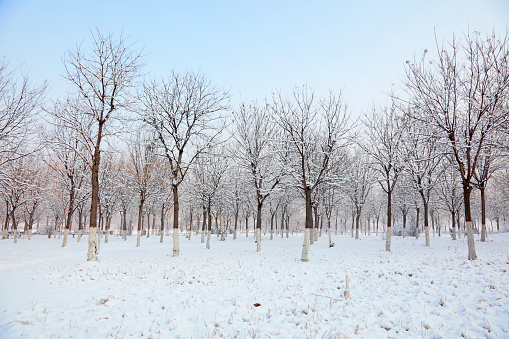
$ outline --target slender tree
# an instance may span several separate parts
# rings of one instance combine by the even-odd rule
[[[120,127],[115,124],[121,117],[124,110],[133,102],[130,93],[138,77],[141,66],[141,54],[135,51],[122,35],[118,39],[114,39],[113,35],[103,35],[98,29],[92,35],[92,44],[90,48],[77,47],[68,51],[63,60],[65,69],[64,78],[69,81],[76,95],[75,105],[78,115],[72,116],[61,122],[69,127],[76,129],[79,133],[83,132],[81,121],[83,115],[88,116],[90,133],[81,136],[86,142],[89,152],[88,164],[91,170],[91,209],[90,207],[88,250],[87,261],[98,260],[96,232],[98,222],[99,188],[99,171],[103,138],[114,133]]]
[[[312,195],[314,190],[332,174],[330,170],[330,160],[335,154],[349,143],[348,133],[351,129],[346,112],[346,107],[343,101],[341,92],[338,94],[330,93],[329,97],[317,102],[312,90],[306,87],[294,89],[291,97],[285,98],[280,94],[274,95],[271,106],[276,122],[280,126],[283,138],[278,150],[280,154],[285,171],[293,179],[292,186],[300,189],[305,198],[305,234],[301,260],[305,262],[309,261],[309,251],[310,233],[313,227],[312,208]]]
[[[227,108],[228,93],[217,89],[203,74],[190,72],[183,75],[173,72],[168,79],[159,81],[153,80],[144,84],[143,89],[139,95],[141,103],[140,111],[145,122],[149,124],[155,132],[170,167],[173,198],[173,256],[179,256],[178,230],[179,226],[179,188],[195,160],[216,140],[224,128],[224,120],[220,113]]]

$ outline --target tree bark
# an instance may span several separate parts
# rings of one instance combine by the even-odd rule
[[[356,232],[355,239],[359,240],[360,230],[360,219],[361,211],[357,208],[355,220],[355,225],[356,223],[355,230],[355,234]]]
[[[234,226],[233,239],[236,240],[237,236],[238,217],[239,211],[238,202],[236,205],[236,208],[234,216]]]
[[[480,187],[481,203],[482,221],[481,238],[481,242],[485,242],[486,240],[487,231],[486,226],[486,210],[485,201],[486,203],[485,194],[485,186],[483,183]]]
[[[211,231],[212,224],[211,205],[211,201],[209,200],[207,208],[208,225],[207,236],[206,249],[210,249],[210,245]]]
[[[102,136],[102,132],[104,121],[100,121],[98,128],[97,140],[95,146],[93,158],[91,187],[92,185],[91,196],[90,223],[89,231],[87,260],[90,261],[94,260],[98,260],[97,233],[96,235],[97,223],[97,217],[99,197],[99,184],[98,179],[100,160],[100,147]]]
[[[173,224],[173,256],[175,257],[179,256],[179,243],[178,232],[179,210],[178,189],[178,187],[175,183],[173,186],[174,215],[173,216],[174,219]]]
[[[464,195],[465,219],[465,223],[467,231],[468,251],[468,260],[476,260],[477,258],[475,247],[474,237],[472,225],[472,221],[470,205],[470,196],[472,188],[464,183],[463,191]]]
[[[428,248],[430,245],[429,223],[428,209],[428,205],[427,202],[423,201],[424,209],[424,219],[425,237],[425,243]]]
[[[303,247],[302,252],[301,261],[305,262],[309,262],[309,252],[310,236],[310,232],[313,228],[313,218],[312,214],[311,195],[311,190],[309,187],[305,187],[306,210],[306,219],[304,239]]]
[[[141,235],[142,226],[143,218],[142,214],[143,212],[143,206],[144,202],[143,199],[141,200],[140,201],[138,214],[138,218],[137,237],[137,243],[136,247],[140,247]]]
[[[420,209],[418,206],[416,209],[416,223],[415,227],[416,233],[416,239],[420,238],[419,237],[419,221],[420,213]]]
[[[201,236],[201,243],[203,244],[205,241],[205,233],[207,229],[206,227],[207,217],[206,208],[207,207],[203,206],[203,220]]]
[[[262,213],[262,209],[263,203],[260,203],[259,201],[257,208],[256,230],[256,238],[257,248],[257,252],[260,252],[261,250],[261,229]]]
[[[390,185],[388,185],[389,189],[387,193],[388,197],[387,202],[387,229],[386,244],[385,249],[390,252],[391,250],[391,243],[392,229],[391,225],[392,219],[392,200],[391,202],[392,197],[392,193],[390,190]]]

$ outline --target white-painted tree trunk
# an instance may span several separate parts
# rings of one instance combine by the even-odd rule
[[[127,230],[122,230],[122,237],[125,242],[127,239]]]
[[[81,240],[82,234],[82,230],[80,230],[82,229],[78,230],[78,237],[77,242],[79,243]]]
[[[425,240],[426,246],[430,247],[430,237],[429,226],[427,227],[425,227]]]
[[[207,231],[202,230],[201,235],[201,243],[204,243],[205,241],[205,232]]]
[[[64,233],[63,244],[62,242],[62,247],[66,247],[67,246],[68,234],[68,229],[65,229]]]
[[[287,228],[286,231],[286,237],[289,238],[289,228]],[[283,231],[281,234],[281,238],[283,238]]]
[[[260,252],[261,250],[261,230],[262,229],[258,228],[256,230],[256,236],[257,248],[257,252]]]
[[[90,261],[94,260],[98,260],[97,249],[97,228],[95,227],[89,227],[88,248],[88,253],[87,260]]]
[[[160,243],[163,243],[164,235],[164,231],[161,231],[160,234]]]
[[[100,243],[101,233],[102,233],[100,229],[98,229],[97,244],[97,250],[99,253],[100,249]]]
[[[315,232],[314,230],[315,242],[319,241],[318,240],[318,234],[319,230],[318,229],[318,225],[316,225],[315,229],[314,227]]]
[[[329,247],[332,243],[331,236],[331,232],[329,227],[328,235]]]
[[[108,243],[108,239],[109,231],[108,229],[105,233],[105,241],[103,242]]]
[[[314,232],[315,228],[314,227],[309,229],[309,236],[308,241],[309,239],[309,245],[313,245],[314,243],[314,237],[315,239]]]
[[[386,248],[385,246],[386,251],[391,251],[391,243],[392,231],[392,227],[386,227],[387,231],[386,238]]]
[[[179,241],[178,236],[179,236],[177,227],[176,229],[175,227],[173,230],[173,256],[175,257],[179,256]]]
[[[302,252],[301,261],[304,262],[308,262],[309,260],[309,255],[310,235],[310,228],[305,228],[304,236],[304,240]]]
[[[30,229],[28,229],[28,240],[31,240],[32,230]]]
[[[2,240],[7,239],[7,229],[4,228],[2,231]]]
[[[246,226],[246,239],[248,236],[248,229]]]
[[[271,228],[270,231],[270,240],[273,240],[273,236],[274,232],[273,233],[273,228]]]
[[[237,236],[237,230],[234,229],[233,232],[233,240],[236,240]]]
[[[14,236],[14,243],[18,243],[17,231],[17,227],[15,227],[13,228]]]
[[[416,227],[416,239],[420,238],[419,237],[419,227]]]
[[[210,245],[211,231],[207,231],[207,238],[206,245],[206,249],[210,249]]]
[[[137,233],[137,243],[136,247],[140,247],[141,235],[141,230],[138,230]]]
[[[404,239],[406,236],[406,228],[403,228],[402,235]]]
[[[454,227],[456,226],[452,227],[452,240],[457,240],[456,231],[456,227]]]
[[[473,230],[473,226],[471,221],[467,221],[466,224],[467,232],[468,252],[468,259],[471,260],[476,260],[477,258],[475,247],[474,237]]]

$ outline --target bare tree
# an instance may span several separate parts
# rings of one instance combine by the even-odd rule
[[[140,247],[140,242],[142,227],[143,210],[147,198],[153,193],[155,185],[154,180],[157,169],[156,164],[157,164],[156,157],[154,152],[155,146],[152,138],[138,134],[135,140],[131,141],[129,145],[129,151],[130,167],[132,171],[132,177],[130,181],[133,185],[138,194],[138,208],[137,241],[137,247]]]
[[[462,183],[468,243],[468,258],[473,261],[477,258],[473,233],[470,200],[471,193],[474,187],[473,180],[485,142],[507,121],[506,101],[509,94],[509,68],[508,63],[509,53],[507,36],[501,39],[493,34],[483,39],[479,33],[467,34],[464,41],[460,46],[454,37],[448,47],[437,43],[438,59],[428,61],[425,52],[421,60],[407,63],[405,82],[405,88],[410,97],[409,103],[416,108],[414,118],[422,123],[433,126],[440,131],[439,136],[447,142]]]
[[[355,217],[355,239],[359,239],[361,214],[363,209],[367,202],[368,197],[370,193],[373,182],[374,172],[366,154],[362,154],[362,150],[357,150],[355,157],[350,159],[349,164],[349,175],[348,179],[349,185],[345,189],[346,195],[352,204]]]
[[[367,128],[367,142],[359,145],[370,155],[374,165],[377,179],[381,187],[387,196],[387,220],[386,251],[390,251],[392,231],[392,197],[395,187],[403,168],[403,162],[400,150],[403,136],[399,118],[396,114],[396,107],[393,105],[389,107],[386,106],[372,109],[371,115],[366,116],[364,123]]]
[[[254,189],[257,203],[256,228],[255,226],[257,248],[257,252],[261,251],[261,234],[262,212],[264,202],[277,187],[283,175],[282,168],[278,166],[273,141],[276,133],[275,126],[268,117],[270,112],[267,106],[259,107],[255,102],[247,106],[243,104],[234,112],[235,128],[232,134],[235,141],[234,150],[232,154],[240,166],[246,170],[250,175],[250,183]]]
[[[0,58],[0,179],[1,181],[4,173],[4,167],[9,161],[13,161],[34,151],[26,146],[30,139],[31,132],[36,126],[34,117],[41,105],[44,98],[46,87],[46,82],[39,86],[34,86],[27,75],[22,75],[19,79],[15,71],[9,71],[7,62],[4,58]]]
[[[403,150],[406,161],[406,170],[410,175],[414,188],[421,198],[423,206],[423,218],[425,234],[425,242],[426,246],[430,246],[429,218],[429,205],[432,192],[436,185],[440,177],[439,166],[443,152],[440,146],[438,138],[434,133],[429,131],[430,126],[417,124],[413,121],[406,121],[404,124],[405,135],[403,139]]]
[[[69,117],[63,123],[71,128],[76,129],[79,133],[83,132],[80,122],[83,115],[88,116],[90,134],[82,135],[87,144],[89,155],[89,163],[91,170],[91,201],[88,255],[87,260],[97,260],[97,245],[96,234],[99,197],[99,172],[102,140],[115,132],[115,123],[120,118],[122,113],[132,102],[130,92],[138,76],[141,65],[141,54],[135,52],[122,35],[117,40],[111,35],[103,35],[98,29],[92,35],[92,46],[87,49],[80,46],[68,51],[63,60],[65,68],[64,78],[71,83],[76,94],[75,102],[77,115]]]
[[[489,180],[495,172],[503,168],[505,164],[501,161],[504,154],[503,149],[504,139],[502,133],[496,133],[493,137],[486,140],[483,149],[479,155],[478,165],[474,173],[475,185],[480,191],[481,205],[481,242],[485,242],[487,234],[486,223],[486,188]]]
[[[170,167],[173,198],[173,256],[179,256],[178,230],[179,226],[179,188],[193,163],[215,140],[224,128],[224,120],[220,113],[227,108],[228,93],[218,89],[201,73],[188,73],[181,75],[173,71],[169,79],[159,81],[153,80],[145,84],[139,96],[141,103],[141,113],[145,122],[153,128],[159,140]]]
[[[350,127],[346,111],[346,106],[343,101],[341,92],[338,94],[330,93],[329,97],[317,102],[311,89],[304,87],[294,89],[291,97],[286,98],[279,94],[273,96],[273,102],[271,108],[282,131],[282,140],[279,152],[283,159],[283,164],[292,181],[292,185],[302,191],[305,198],[305,235],[301,260],[305,262],[309,261],[309,252],[310,232],[313,227],[312,208],[312,195],[314,190],[332,174],[330,170],[330,159],[341,149],[349,143],[348,134]]]

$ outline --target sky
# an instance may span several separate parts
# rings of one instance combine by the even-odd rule
[[[127,36],[135,49],[143,51],[145,65],[143,71],[155,77],[167,77],[173,68],[178,71],[203,71],[215,85],[229,90],[233,108],[243,101],[263,100],[275,91],[290,93],[295,86],[307,85],[315,90],[317,96],[326,96],[329,90],[337,91],[341,90],[352,114],[359,115],[373,105],[387,102],[387,93],[401,84],[405,61],[420,56],[424,49],[434,50],[436,35],[439,42],[450,40],[453,34],[460,37],[469,31],[494,32],[504,36],[509,24],[509,0],[468,0],[332,1],[266,0],[254,1],[204,1],[56,0],[0,0],[0,57],[5,57],[11,67],[27,72],[36,81],[48,80],[50,86],[49,97],[53,99],[65,96],[68,86],[61,76],[64,70],[62,59],[65,53],[79,44],[90,46],[91,30],[99,29],[102,33]]]

